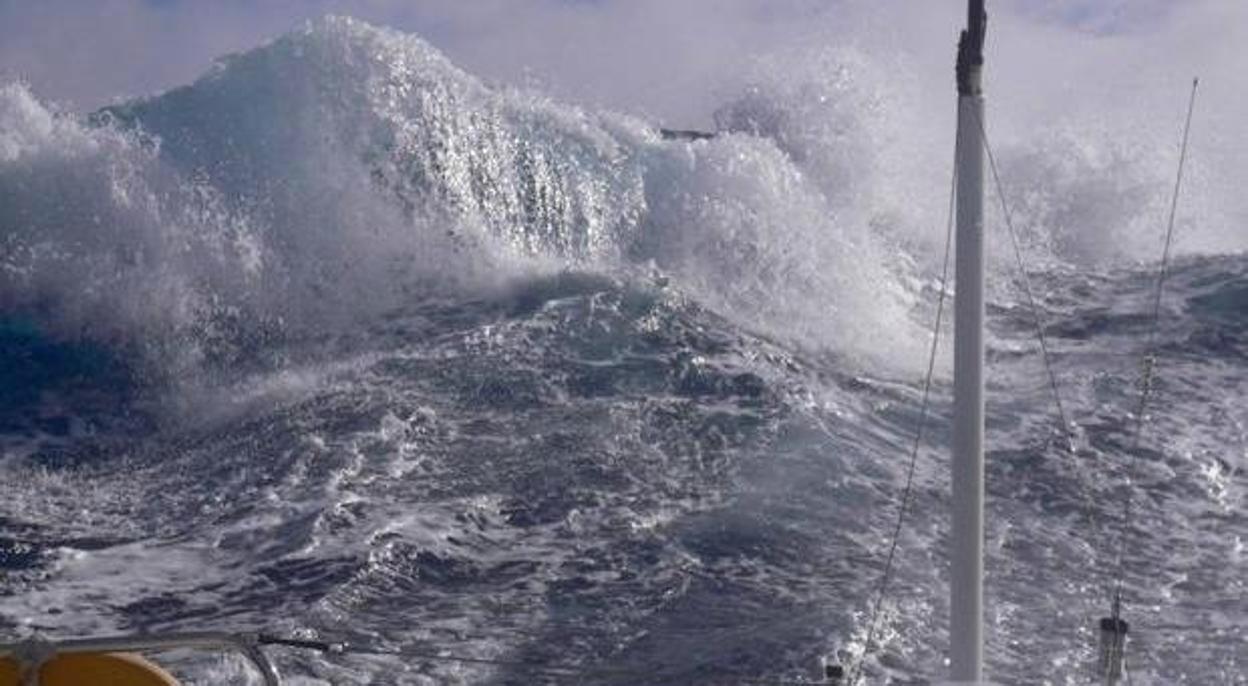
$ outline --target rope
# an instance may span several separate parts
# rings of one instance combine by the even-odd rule
[[[614,677],[632,679],[636,683],[659,683],[670,682],[678,677],[660,678],[649,671],[618,668],[586,668],[573,665],[542,665],[529,662],[458,655],[445,652],[405,648],[389,649],[369,645],[291,638],[260,633],[255,641],[263,646],[280,646],[321,652],[326,654],[397,657],[447,664],[465,664],[507,668],[521,671],[531,676],[553,679],[569,680],[575,683],[582,683],[587,679]],[[824,680],[790,680],[746,677],[733,675],[733,683],[767,686],[815,686],[834,683]]]
[[[864,662],[876,635],[884,601],[886,597],[902,530],[912,495],[918,455],[924,431],[938,348],[939,336],[948,286],[948,274],[953,232],[957,181],[956,162],[951,183],[944,255],[940,280],[940,288],[927,368],[922,392],[920,410],[896,523],[893,529],[888,551],[874,601],[863,653],[847,672],[846,686],[854,686],[861,675]]]
[[[1160,315],[1164,286],[1169,274],[1169,264],[1178,203],[1189,144],[1190,132],[1199,84],[1199,78],[1193,78],[1180,150],[1180,157],[1169,212],[1163,250],[1154,295],[1151,322],[1142,362],[1141,389],[1132,441],[1132,454],[1136,454],[1140,446],[1144,423],[1156,369],[1157,341],[1160,325]],[[1112,599],[1113,619],[1118,620],[1120,616],[1123,584],[1125,573],[1125,548],[1133,517],[1131,489],[1127,488],[1124,492],[1121,525],[1118,541],[1115,578]]]

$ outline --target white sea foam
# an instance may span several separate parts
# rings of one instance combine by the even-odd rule
[[[486,85],[413,36],[342,18],[321,19],[249,53],[229,57],[191,86],[103,111],[91,125],[39,102],[24,85],[8,84],[0,93],[0,191],[3,195],[0,309],[32,314],[53,332],[112,340],[173,340],[204,353],[263,337],[254,331],[345,331],[433,293],[480,295],[518,277],[558,269],[617,270],[652,265],[673,276],[681,290],[755,329],[908,373],[920,368],[923,326],[911,317],[921,277],[935,274],[943,235],[948,166],[949,94],[930,85],[927,43],[899,44],[897,31],[933,17],[927,9],[909,16],[850,3],[837,16],[833,42],[797,41],[735,77],[716,110],[719,139],[693,143],[664,142],[640,119],[560,103],[529,91]],[[1142,88],[1138,77],[1104,96],[1017,117],[989,115],[1007,194],[1032,263],[1091,265],[1151,259],[1157,254],[1175,159],[1182,89],[1151,89],[1130,117],[1113,101]],[[1231,183],[1243,144],[1211,149],[1208,140],[1228,141],[1216,115],[1198,128],[1181,220],[1179,251],[1222,252],[1244,250],[1245,203]],[[993,19],[997,53],[989,80],[1037,57],[1018,37],[1025,28],[1067,47],[1071,54],[1100,57],[1085,78],[1112,79],[1121,69],[1105,66],[1112,46],[1138,59],[1137,38],[1074,33],[1011,11]],[[1035,104],[1036,95],[1004,81],[1000,100]],[[994,228],[994,264],[1008,274],[1008,241]],[[1208,107],[1242,104],[1213,85]],[[847,36],[852,25],[880,32],[876,41]],[[1181,40],[1173,31],[1158,37],[1165,44]],[[1050,70],[1073,69],[1062,57]]]

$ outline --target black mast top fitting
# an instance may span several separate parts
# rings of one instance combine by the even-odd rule
[[[985,0],[969,0],[967,28],[961,33],[956,70],[958,91],[960,95],[978,95],[982,92],[979,75],[984,63],[983,49],[985,41],[987,18],[985,7]]]

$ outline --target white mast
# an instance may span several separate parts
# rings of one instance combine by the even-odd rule
[[[953,502],[950,645],[951,679],[956,683],[979,683],[983,677],[983,603],[984,481],[983,443],[984,423],[983,376],[984,278],[983,211],[983,174],[984,170],[982,72],[986,16],[983,0],[968,0],[968,24],[960,39],[957,69],[959,99],[956,160],[957,168],[957,222],[956,245],[953,463]]]

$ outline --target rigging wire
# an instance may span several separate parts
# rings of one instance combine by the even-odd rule
[[[1006,228],[1012,244],[1016,267],[1024,289],[1049,383],[1050,392],[1065,440],[1067,453],[1080,463],[1072,424],[1068,419],[1061,401],[1060,386],[1056,376],[1044,331],[1045,325],[1042,313],[1034,293],[1022,254],[1021,245],[1007,201],[997,162],[982,117],[977,122]],[[1099,539],[1105,528],[1101,511],[1084,480],[1078,479],[1080,498]]]
[[[955,162],[951,183],[944,252],[935,319],[927,368],[921,398],[920,410],[896,523],[893,529],[888,551],[873,605],[862,655],[851,666],[847,673],[846,686],[854,686],[861,675],[864,662],[877,633],[879,620],[887,593],[901,534],[912,495],[918,455],[921,446],[927,415],[946,297],[948,290],[948,275],[954,224],[954,210],[956,202],[957,172]],[[955,140],[955,157],[957,145]]]
[[[1142,365],[1141,394],[1135,420],[1131,452],[1138,452],[1149,397],[1151,393],[1156,365],[1156,340],[1159,327],[1162,296],[1167,276],[1178,201],[1188,149],[1189,137],[1199,81],[1194,78],[1183,134],[1178,170],[1171,201],[1164,246],[1153,302],[1151,324]],[[1071,455],[1076,453],[1074,436],[1062,405],[1059,389],[1044,331],[1044,323],[1022,257],[1020,244],[1005,197],[997,164],[981,118],[978,122],[1005,223],[1010,237],[1022,284],[1031,310],[1054,403]],[[1129,487],[1124,494],[1123,509],[1116,556],[1114,584],[1111,603],[1112,620],[1120,620],[1126,537],[1132,516],[1132,501]],[[1099,508],[1091,507],[1090,511],[1099,528]],[[1082,489],[1085,501],[1092,504],[1085,485]],[[1107,671],[1105,683],[1111,683]],[[1127,673],[1128,685],[1131,676]]]
[[[1003,217],[1012,245],[1017,269],[1024,288],[1049,382],[1050,391],[1066,442],[1066,452],[1081,464],[1075,440],[1072,423],[1068,420],[1063,407],[1058,383],[1044,331],[1044,320],[1030,283],[1030,279],[1022,255],[1021,246],[1007,202],[997,163],[982,118],[978,123]],[[1104,536],[1105,525],[1102,509],[1093,498],[1086,481],[1077,478],[1079,496],[1098,539]],[[1116,609],[1112,614],[1115,621],[1119,618]]]
[[[955,166],[951,185],[945,247],[933,334],[917,424],[900,505],[873,606],[863,654],[851,665],[845,684],[855,686],[862,673],[864,662],[879,629],[879,621],[891,578],[901,533],[912,497],[917,461],[926,421],[948,285],[948,270],[952,241],[957,175]],[[444,663],[475,664],[518,669],[536,676],[558,679],[582,679],[588,677],[643,677],[655,682],[653,673],[634,670],[534,664],[528,662],[474,657],[425,650],[391,649],[261,635],[258,643],[316,650],[328,653],[404,657]],[[1152,319],[1143,366],[1140,397],[1133,440],[1133,452],[1138,449],[1156,365],[1156,344],[1164,285],[1167,278],[1178,200],[1188,148],[1190,130],[1199,80],[1194,78],[1183,135],[1179,165],[1170,210],[1164,246],[1153,303]],[[1063,405],[1044,330],[1044,323],[1022,256],[1021,247],[1005,197],[997,164],[981,118],[978,125],[1018,267],[1020,277],[1033,319],[1055,407],[1070,452],[1075,453],[1074,436]],[[1122,526],[1119,536],[1112,612],[1115,620],[1120,618],[1121,594],[1124,572],[1124,546],[1131,515],[1130,489],[1124,495]],[[788,684],[808,686],[830,682],[736,677],[736,683],[780,686]],[[1128,685],[1132,679],[1127,671]]]
[[[1152,391],[1157,359],[1157,339],[1159,334],[1161,305],[1165,284],[1169,274],[1169,265],[1178,204],[1190,139],[1190,131],[1198,92],[1199,78],[1193,78],[1180,149],[1180,156],[1170,205],[1162,256],[1159,266],[1153,301],[1151,321],[1142,364],[1140,397],[1135,417],[1135,426],[1132,439],[1132,455],[1136,454],[1140,446],[1149,399]],[[1124,489],[1121,524],[1119,533],[1115,567],[1116,571],[1112,599],[1113,619],[1118,620],[1120,616],[1125,568],[1125,548],[1133,516],[1131,488]]]
[[[1045,322],[1033,289],[1022,253],[1021,245],[1007,201],[997,162],[982,118],[977,116],[977,126],[989,165],[1004,224],[1011,241],[1017,271],[1024,290],[1047,376],[1052,399],[1065,442],[1065,451],[1080,463],[1072,424],[1068,419],[1061,400],[1060,389],[1045,334]],[[1078,479],[1080,498],[1097,534],[1103,533],[1104,527],[1101,512],[1084,480]]]
[[[1020,278],[1032,317],[1047,376],[1052,397],[1069,452],[1075,453],[1075,438],[1062,403],[1059,386],[1053,366],[1052,359],[1044,329],[1045,325],[1022,254],[1021,246],[1006,199],[995,156],[989,143],[983,119],[976,116],[977,123],[996,189],[1003,217],[1011,242]]]
[[[1046,336],[1043,315],[1035,296],[1022,254],[1021,245],[1006,198],[997,163],[982,118],[976,118],[991,171],[1004,222],[1011,241],[1017,269],[1028,304],[1049,383],[1050,392],[1065,440],[1067,453],[1078,460],[1078,453],[1072,424],[1068,419],[1061,400],[1060,390]],[[1086,483],[1082,479],[1077,480],[1081,499],[1098,535],[1103,534],[1104,526],[1101,510],[1093,499]],[[1115,621],[1114,626],[1119,626],[1119,606],[1116,593],[1112,609],[1112,617]],[[1128,686],[1130,686],[1130,677],[1128,673]],[[1107,661],[1107,671],[1111,663]]]

